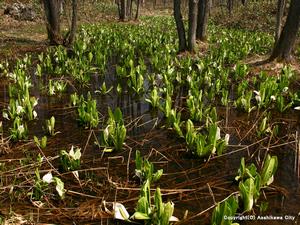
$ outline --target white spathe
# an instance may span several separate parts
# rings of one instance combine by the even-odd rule
[[[49,172],[43,176],[42,180],[46,183],[50,184],[53,180],[53,177],[51,172]]]

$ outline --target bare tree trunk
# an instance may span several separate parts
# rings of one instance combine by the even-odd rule
[[[116,0],[116,2],[118,10],[119,20],[120,18],[121,13],[120,0]]]
[[[189,0],[189,17],[188,40],[188,49],[190,52],[194,52],[195,51],[196,39],[197,21],[198,2],[198,1],[199,0]]]
[[[275,40],[275,44],[278,40],[282,29],[282,20],[284,12],[286,1],[287,0],[278,0],[277,9],[276,19],[276,23]]]
[[[227,6],[229,14],[231,15],[233,10],[233,0],[227,0]]]
[[[200,0],[198,4],[198,16],[197,27],[196,38],[197,40],[206,41],[207,25],[208,24],[209,10],[211,2],[210,0]]]
[[[135,20],[138,20],[140,7],[140,1],[142,0],[136,0],[137,2],[137,7],[136,11]]]
[[[208,3],[207,7],[206,11],[207,10],[208,17],[209,16],[211,15],[211,11],[213,7],[213,0],[208,0],[207,5]]]
[[[78,3],[77,1],[79,0],[72,0],[72,21],[70,30],[69,35],[67,35],[64,41],[64,45],[67,46],[71,45],[71,43],[72,45],[75,39],[76,30],[77,26],[77,13]]]
[[[120,0],[120,10],[119,19],[122,21],[124,21],[126,17],[126,0]]]
[[[132,16],[132,12],[133,0],[130,0],[130,4],[129,13],[130,20]]]
[[[153,9],[155,9],[157,4],[157,0],[153,0]]]
[[[174,16],[176,24],[177,31],[179,39],[179,52],[181,52],[186,51],[187,47],[186,42],[186,38],[184,25],[181,12],[181,0],[174,0]]]
[[[130,15],[130,10],[131,0],[126,0],[126,17],[128,17],[129,19]]]
[[[61,1],[59,0],[43,0],[43,2],[46,18],[46,22],[48,37],[50,44],[55,45],[61,44],[62,40],[62,38],[60,32],[60,13]]]
[[[291,0],[289,11],[285,25],[280,35],[278,42],[276,43],[271,56],[269,60],[273,60],[276,59],[280,60],[289,61],[291,60],[291,56],[292,50],[296,40],[298,31],[299,30],[300,20],[300,0]]]
[[[187,13],[188,8],[188,4],[189,0],[181,0],[181,10],[183,15],[186,15]]]

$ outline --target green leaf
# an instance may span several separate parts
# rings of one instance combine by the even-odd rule
[[[47,136],[43,136],[41,140],[41,141],[40,145],[42,149],[46,148],[47,144]]]
[[[114,118],[116,122],[122,124],[123,122],[123,118],[122,113],[119,107],[115,109],[114,114]]]
[[[218,203],[213,212],[211,224],[214,225],[232,225],[232,220],[230,219],[224,219],[225,217],[229,218],[234,216],[237,210],[238,206],[238,199],[236,196],[232,196],[229,198],[220,204],[221,203]]]
[[[253,179],[258,175],[256,166],[252,163],[250,166],[246,167],[245,165],[245,161],[244,156],[241,160],[240,167],[238,171],[238,176],[235,177],[235,181],[242,180],[249,178],[253,178]]]
[[[62,180],[56,177],[53,177],[54,182],[55,180],[56,186],[56,190],[61,198],[62,199],[64,199],[66,190],[64,188],[64,183],[61,181]]]
[[[108,107],[108,110],[109,118],[114,120],[114,115],[110,107]]]
[[[131,218],[133,219],[140,220],[150,220],[151,219],[147,214],[140,212],[135,212],[132,216]]]
[[[162,175],[163,173],[163,169],[158,170],[156,173],[153,174],[153,180],[152,178],[153,182],[154,182],[158,181]]]
[[[145,203],[147,204],[147,208],[149,208],[151,204],[150,188],[150,181],[147,179],[144,183],[141,189],[140,195],[141,197],[145,197],[146,198],[145,201],[146,199]]]
[[[255,184],[253,178],[249,178],[244,182],[241,181],[239,185],[240,194],[244,204],[244,211],[249,211],[253,208],[254,202],[254,197],[256,190]]]
[[[150,206],[146,196],[141,196],[143,197],[140,197],[137,204],[136,211],[139,212],[146,214],[148,214],[149,210],[149,206]]]
[[[260,206],[259,204],[260,212],[261,213],[265,212],[268,208],[269,205],[268,202],[261,202]]]
[[[122,93],[122,88],[120,84],[118,82],[117,89],[117,93],[120,94]]]
[[[161,193],[160,188],[157,188],[155,192],[154,201],[155,207],[158,215],[156,216],[160,217],[162,216],[164,209],[163,210],[163,205]]]
[[[55,126],[55,117],[53,115],[50,120],[51,128],[54,128]]]
[[[164,225],[169,225],[170,223],[170,219],[173,214],[174,208],[174,204],[170,202],[169,202],[165,204],[164,205],[164,209],[163,214],[162,214],[160,219],[161,223],[159,224]]]
[[[270,185],[273,181],[274,179],[274,175],[277,169],[278,165],[278,161],[277,156],[272,156],[272,157],[268,154],[264,163],[264,165],[261,174],[261,180],[262,186],[266,186]]]
[[[208,144],[212,145],[213,149],[212,149],[211,153],[214,154],[216,150],[217,141],[218,137],[218,128],[217,124],[211,124],[209,127],[209,133],[208,140]]]
[[[34,137],[34,141],[38,147],[39,145],[40,147],[40,142],[38,138],[35,136]]]
[[[142,168],[142,159],[140,153],[140,151],[138,150],[136,150],[135,159],[136,170],[141,170]]]
[[[216,123],[217,121],[217,114],[216,107],[213,107],[210,113],[210,116],[213,123]]]
[[[240,179],[242,179],[245,173],[245,159],[243,156],[241,159],[240,167],[238,171],[238,176],[235,177],[235,180],[238,181]]]
[[[76,148],[74,153],[74,146],[72,146],[70,152],[69,151],[69,156],[74,160],[79,160],[81,157],[81,149],[80,148]]]

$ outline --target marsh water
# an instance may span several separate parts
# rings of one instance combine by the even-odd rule
[[[250,220],[236,221],[242,224],[296,224],[300,222],[298,215],[300,210],[299,165],[296,138],[296,132],[299,128],[298,119],[299,115],[292,112],[277,115],[283,125],[281,136],[276,140],[271,142],[269,138],[256,139],[249,131],[259,116],[259,113],[246,114],[237,112],[234,108],[218,107],[218,119],[222,125],[222,132],[231,134],[229,145],[224,155],[212,157],[208,159],[201,159],[188,152],[184,141],[179,138],[169,129],[165,126],[163,114],[158,110],[152,110],[150,106],[145,100],[147,94],[137,95],[132,93],[127,87],[126,82],[122,85],[122,94],[117,94],[117,81],[113,67],[103,78],[96,74],[91,75],[90,86],[81,86],[70,82],[65,93],[52,96],[48,96],[46,87],[47,77],[43,80],[38,79],[33,75],[33,87],[30,94],[39,99],[36,109],[39,118],[28,124],[29,132],[29,140],[10,144],[11,152],[2,152],[1,161],[9,164],[6,159],[23,158],[24,154],[34,160],[39,151],[31,140],[34,135],[40,137],[45,136],[45,120],[55,115],[56,123],[55,129],[58,133],[53,137],[49,137],[47,147],[44,151],[45,156],[56,157],[62,149],[69,150],[72,145],[80,147],[82,151],[80,183],[70,173],[61,175],[69,192],[65,201],[47,209],[34,208],[29,202],[16,199],[10,200],[5,197],[1,198],[1,205],[6,208],[12,206],[16,212],[31,214],[41,222],[48,222],[62,224],[93,224],[120,223],[100,214],[91,215],[88,211],[93,207],[97,208],[103,201],[110,202],[121,202],[129,211],[133,213],[139,193],[140,181],[135,175],[135,165],[134,160],[135,150],[140,150],[142,154],[154,163],[156,169],[164,169],[162,179],[155,186],[161,186],[164,201],[171,200],[175,203],[175,216],[181,219],[186,215],[193,218],[181,224],[209,224],[212,210],[206,210],[238,189],[238,184],[235,180],[240,163],[241,157],[246,157],[247,163],[254,162],[259,164],[268,152],[278,156],[279,166],[274,182],[271,187],[263,192],[260,201],[267,201],[269,205],[267,211],[261,213],[257,212],[256,216],[261,215],[286,216],[295,216],[293,220],[286,219],[282,221],[278,220]],[[106,124],[108,106],[113,109],[119,106],[123,114],[127,130],[126,147],[120,152],[105,153],[94,143],[98,141],[100,131]],[[76,114],[77,108],[70,105],[70,94],[75,92],[86,95],[88,90],[97,101],[97,106],[100,116],[100,127],[94,130],[84,129],[78,125]],[[9,83],[5,78],[1,78],[0,87],[0,107],[2,111],[9,103],[8,90]],[[183,100],[186,95],[185,90],[178,88],[174,99],[176,108],[183,108]],[[113,87],[112,91],[104,95],[94,92],[100,88],[104,80],[108,88]],[[10,121],[4,121],[4,136],[9,136]],[[144,88],[146,94],[149,87],[146,81]],[[67,212],[75,212],[71,217]],[[57,209],[65,210],[65,214]],[[187,112],[183,109],[183,116]],[[56,210],[61,213],[55,215]],[[53,164],[58,164],[54,159]],[[192,217],[200,213],[202,215]]]

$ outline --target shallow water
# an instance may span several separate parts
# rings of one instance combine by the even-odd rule
[[[30,134],[30,139],[35,135],[39,137],[45,135],[45,120],[55,115],[57,136],[48,138],[48,146],[44,154],[48,156],[55,156],[63,149],[69,150],[72,144],[78,146],[83,150],[82,169],[103,167],[107,169],[81,173],[82,180],[89,179],[92,184],[84,184],[81,188],[76,181],[68,176],[64,177],[67,187],[78,192],[103,198],[107,201],[115,201],[123,202],[131,213],[133,212],[139,192],[140,183],[134,175],[134,150],[139,150],[152,161],[157,169],[164,168],[164,174],[157,185],[161,187],[165,201],[172,200],[175,204],[175,216],[182,219],[185,212],[192,216],[208,208],[224,198],[237,189],[238,185],[234,180],[240,164],[241,157],[247,157],[247,163],[253,162],[258,158],[264,157],[267,147],[272,154],[277,154],[279,161],[279,167],[275,177],[275,182],[262,198],[269,202],[269,207],[265,215],[296,215],[300,212],[299,179],[295,173],[295,143],[287,144],[293,141],[292,132],[298,129],[297,120],[297,114],[277,114],[274,120],[284,121],[281,132],[283,138],[279,137],[277,141],[257,141],[256,133],[248,132],[260,115],[254,112],[250,117],[231,108],[218,107],[218,114],[223,133],[231,133],[230,145],[227,150],[229,154],[204,161],[187,152],[184,140],[176,137],[174,133],[163,126],[164,124],[163,113],[151,110],[149,104],[145,102],[146,94],[138,96],[129,91],[124,80],[123,85],[123,91],[120,96],[116,91],[117,82],[112,66],[109,72],[103,77],[92,73],[89,87],[81,87],[77,85],[68,86],[66,93],[51,97],[47,96],[43,87],[46,82],[33,78],[34,87],[30,93],[39,99],[39,103],[36,108],[38,119],[28,123]],[[80,94],[86,95],[87,91],[91,92],[93,98],[97,100],[97,106],[100,116],[100,128],[93,130],[97,139],[99,135],[99,130],[105,126],[108,107],[114,108],[120,107],[123,113],[128,131],[126,142],[127,147],[119,153],[104,153],[93,143],[97,140],[89,130],[85,130],[76,123],[76,108],[70,106],[69,96],[75,89]],[[7,85],[6,79],[1,78],[0,87],[0,109],[4,108],[8,102]],[[200,216],[181,224],[209,224],[212,210]],[[174,105],[179,108],[183,108],[185,93],[184,89],[180,89],[176,92]],[[78,195],[73,200],[69,197],[67,202],[75,208],[91,198]],[[113,90],[104,96],[94,92],[101,87],[104,80],[108,88],[113,86]],[[251,224],[282,224],[282,221],[263,221],[251,221]],[[21,152],[13,152],[9,155],[2,155],[3,159],[19,156]],[[40,221],[55,222],[51,218],[41,215]],[[25,150],[37,153],[36,147],[32,144]],[[68,220],[63,216],[53,219],[58,222],[63,220],[66,225]],[[5,135],[8,135],[8,128],[11,122],[4,122]],[[98,221],[109,224],[114,222],[104,219],[97,218]],[[284,224],[295,224],[295,221],[284,221]],[[16,206],[16,210],[23,210],[22,205]],[[250,224],[250,221],[241,221],[240,224]],[[1,199],[5,204],[9,204],[7,199]],[[149,84],[145,83],[145,89],[149,89]],[[12,148],[17,147],[20,143],[12,145]],[[184,118],[186,113],[182,112]]]

